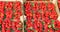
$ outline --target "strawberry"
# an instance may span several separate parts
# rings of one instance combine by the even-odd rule
[[[6,18],[12,19],[10,18],[12,18],[12,10],[7,10],[6,13]]]
[[[0,18],[2,18],[3,20],[4,14],[4,10],[0,10]]]
[[[6,30],[6,32],[12,32],[10,30]]]
[[[22,32],[20,30],[16,30],[15,32]]]
[[[0,9],[4,9],[5,3],[5,2],[0,1]]]
[[[54,4],[50,3],[48,3],[48,10],[54,10],[55,6],[54,8]]]
[[[13,2],[7,2],[5,6],[7,10],[10,9],[12,9],[13,5]]]
[[[35,32],[32,30],[27,30],[27,32]]]
[[[38,3],[36,2],[34,2],[33,9],[31,9],[35,12],[37,12],[39,8],[38,7]]]
[[[0,23],[1,25],[3,21],[1,20],[3,19],[0,19]]]
[[[27,10],[27,11],[31,9],[31,3],[30,2],[26,2],[24,5],[26,10]],[[28,7],[27,8],[27,6],[28,6]]]
[[[29,19],[26,23],[27,27],[30,28],[31,28],[33,24],[32,23]]]
[[[26,11],[26,16],[28,16],[32,17],[32,12],[30,11]]]
[[[12,22],[12,29],[14,30],[18,29],[16,27],[16,25],[15,23],[17,22]]]
[[[39,9],[43,10],[41,11],[46,11],[46,4],[43,2],[41,2],[39,6]]]
[[[5,23],[4,21],[2,24],[2,32],[6,32],[5,29],[6,31]]]
[[[21,12],[21,2],[15,2],[14,7],[13,7],[16,11],[20,10]]]
[[[53,32],[55,31],[51,28],[50,27],[49,32]]]

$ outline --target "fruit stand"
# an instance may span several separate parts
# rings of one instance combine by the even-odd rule
[[[60,0],[0,0],[0,32],[60,32],[60,10],[59,12],[60,8]]]

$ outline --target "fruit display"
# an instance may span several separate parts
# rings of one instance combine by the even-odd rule
[[[20,16],[22,16],[22,6],[21,2],[16,1],[18,2],[6,2],[0,1],[0,31],[3,32],[14,32],[12,31],[17,32],[24,32],[22,31],[23,25],[23,24],[20,19]]]
[[[59,16],[60,11],[59,14],[57,11],[60,10],[60,0],[59,0],[55,2],[53,1],[55,0],[25,0],[19,1],[15,0],[17,1],[0,1],[0,32],[60,32],[60,22],[58,18],[60,17],[60,14]],[[55,5],[56,4],[58,5]]]
[[[57,19],[58,16],[55,9],[55,5],[54,4],[50,2],[46,3],[44,2],[40,2],[36,1],[36,2],[27,1],[26,3],[25,1],[24,8],[25,6],[25,11],[26,19],[24,23],[25,23],[24,26],[24,31],[27,32],[60,32],[60,21],[58,20]]]

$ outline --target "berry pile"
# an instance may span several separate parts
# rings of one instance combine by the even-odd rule
[[[25,6],[25,11],[26,19],[24,23],[24,26],[25,32],[60,32],[60,21],[57,20],[58,15],[57,14],[55,10],[55,5],[53,3],[47,2],[49,3],[41,2],[31,2],[27,1],[26,3],[25,1],[24,8]]]
[[[24,10],[23,8],[24,11],[23,11],[22,10],[22,6],[21,2],[15,1],[17,2],[6,2],[0,1],[0,32],[23,32],[23,28],[24,30],[24,32],[60,32],[60,21],[57,20],[58,15],[57,14],[55,9],[56,9],[55,5],[53,3],[49,2],[49,0],[46,1],[48,2],[42,2],[43,1],[41,0],[42,1],[40,2],[36,0],[36,2],[32,0],[34,2],[32,2],[28,0],[29,1],[24,2],[23,6]],[[24,23],[22,22],[20,17],[22,17],[20,16],[24,17],[23,19]],[[60,9],[60,2],[58,0],[58,5]],[[26,15],[26,19],[23,15],[23,13],[21,13],[24,12],[25,17]],[[46,0],[44,0],[44,1],[45,1]]]
[[[22,32],[22,27],[23,29],[22,25],[24,24],[20,21],[20,16],[22,16],[22,6],[21,2],[4,2],[0,1],[0,32],[14,32],[12,31],[17,32]]]

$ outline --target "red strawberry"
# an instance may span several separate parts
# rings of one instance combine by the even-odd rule
[[[32,23],[29,19],[26,23],[27,27],[30,28],[31,28],[33,24]]]
[[[3,21],[1,20],[3,19],[0,19],[0,23],[1,25]]]
[[[0,10],[0,18],[3,18],[4,16],[4,10]]]
[[[6,18],[12,19],[10,18],[12,18],[12,10],[7,10],[6,13]]]
[[[27,32],[35,32],[32,30],[27,30]]]
[[[54,8],[55,8],[53,3],[48,3],[48,10],[54,10]]]
[[[31,9],[31,3],[29,2],[27,2],[23,5],[25,5],[25,10],[27,10],[27,11]],[[28,7],[27,8],[27,6],[28,6]]]
[[[30,11],[26,11],[26,16],[28,16],[32,17],[32,12]]]
[[[60,30],[56,30],[58,31],[54,31],[56,32],[60,32]]]
[[[14,7],[13,7],[16,11],[21,10],[21,2],[15,2]]]
[[[53,32],[55,31],[51,28],[50,27],[49,32]]]
[[[46,4],[43,2],[41,2],[39,6],[39,7],[42,11],[46,11]]]
[[[15,23],[17,22],[12,22],[12,29],[14,30],[18,29],[16,27],[16,25]]]
[[[19,23],[17,24],[16,25],[17,28],[22,28],[22,23]]]
[[[36,12],[35,15],[39,20],[41,18],[41,14],[38,12]],[[34,17],[34,16],[33,15],[33,17]]]
[[[2,32],[6,32],[5,29],[6,29],[5,24],[5,22],[3,22],[2,25]]]
[[[35,12],[38,11],[39,7],[38,9],[38,3],[36,2],[34,2],[34,5],[32,10]]]
[[[3,28],[2,31],[2,32],[6,32]]]
[[[6,6],[7,11],[9,9],[12,9],[13,5],[13,2],[7,2],[5,8]]]
[[[6,30],[6,32],[12,32],[10,30]]]
[[[22,32],[20,30],[16,30],[15,32]]]
[[[0,1],[0,9],[4,9],[5,2]]]
[[[22,12],[20,11],[15,11],[14,16],[21,16],[22,14]]]

